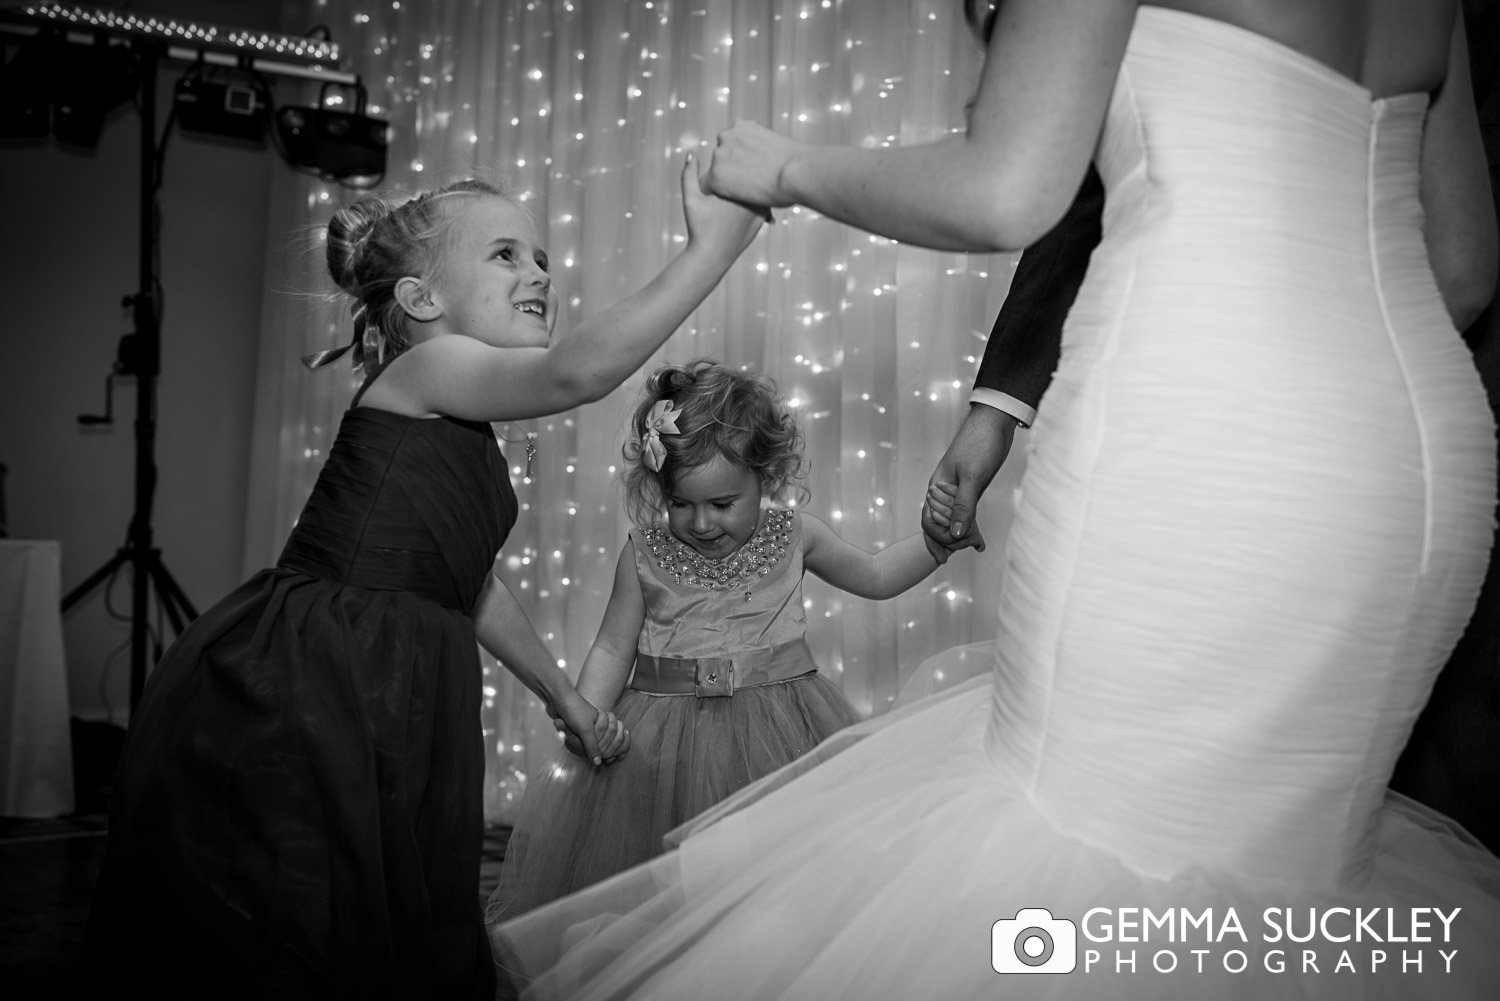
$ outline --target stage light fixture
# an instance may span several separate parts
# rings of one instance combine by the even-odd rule
[[[137,62],[129,46],[112,44],[102,35],[86,41],[65,40],[53,31],[42,31],[20,44],[14,57],[6,63],[0,89],[0,135],[9,138],[43,138],[50,131],[60,143],[91,150],[97,147],[107,115],[134,95],[137,88]]]
[[[324,178],[356,189],[378,185],[385,175],[388,140],[388,122],[365,115],[366,95],[364,86],[357,84],[339,89],[353,91],[355,96],[353,112],[330,108],[329,83],[322,87],[317,107],[285,106],[278,109],[275,115],[279,151],[290,163]]]
[[[210,79],[204,72],[191,72],[178,80],[174,90],[174,113],[178,124],[186,131],[215,135],[261,145],[264,140],[270,105],[268,89],[262,81],[252,78],[227,81]]]
[[[131,584],[130,646],[130,706],[134,710],[143,695],[151,643],[161,644],[165,620],[179,637],[197,613],[168,570],[153,540],[152,515],[156,479],[156,381],[161,369],[160,302],[160,194],[168,128],[158,137],[156,109],[158,66],[164,62],[207,64],[251,74],[252,79],[289,76],[342,85],[358,85],[358,76],[337,70],[338,48],[327,38],[294,38],[119,11],[51,3],[0,7],[0,39],[19,51],[0,68],[0,136],[44,138],[50,130],[64,141],[96,141],[105,116],[114,106],[134,96],[139,123],[137,292],[129,297],[136,329],[121,342],[118,366],[128,366],[135,379],[135,505],[124,547],[62,598],[63,613],[100,587],[106,587],[128,565]],[[227,115],[255,111],[256,105],[227,84],[222,93],[195,89],[189,116],[210,108]],[[380,147],[379,169],[384,170],[384,123],[377,137],[366,132],[365,140]],[[81,415],[81,423],[99,423],[99,415]],[[87,50],[76,63],[66,50]],[[154,590],[157,610],[153,627],[150,605]]]
[[[51,100],[49,95],[53,48],[58,43],[49,36],[38,36],[19,46],[0,71],[0,139],[34,139],[48,136],[51,129]]]
[[[294,167],[348,187],[368,188],[384,180],[389,124],[365,113],[366,92],[357,75],[338,70],[339,47],[327,37],[327,28],[316,29],[323,37],[296,37],[221,27],[174,18],[55,3],[0,7],[0,36],[22,35],[16,55],[0,68],[0,139],[44,139],[49,132],[70,146],[95,147],[108,113],[140,90],[140,79],[162,59],[194,64],[174,90],[172,123],[187,131],[214,134],[259,145],[268,134],[279,155]],[[322,88],[317,106],[275,108],[266,77],[291,76],[320,81]]]
[[[92,46],[71,44],[64,46],[59,60],[55,65],[55,86],[52,104],[52,131],[58,142],[92,150],[97,147],[106,117],[136,94],[138,79],[135,55],[128,46],[114,45],[100,39]]]

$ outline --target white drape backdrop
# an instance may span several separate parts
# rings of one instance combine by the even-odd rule
[[[562,305],[559,332],[646,282],[681,245],[684,231],[677,177],[685,152],[736,118],[757,118],[807,141],[862,145],[920,142],[958,127],[977,74],[978,52],[951,0],[287,0],[285,26],[325,24],[369,89],[370,113],[390,119],[392,136],[385,190],[412,191],[476,173],[525,191],[551,258]],[[965,409],[976,361],[1015,264],[1011,256],[968,257],[903,247],[794,209],[777,215],[721,286],[664,348],[658,361],[712,356],[769,373],[796,402],[812,463],[810,510],[855,543],[871,550],[917,530],[926,479]],[[246,572],[272,564],[316,476],[354,387],[345,364],[314,374],[300,368],[299,355],[348,340],[348,311],[319,297],[333,288],[322,265],[318,225],[359,194],[301,175],[278,180],[259,366]],[[534,479],[521,483],[522,447],[506,445],[523,511],[496,565],[564,669],[575,673],[595,634],[626,528],[615,480],[621,422],[640,386],[636,377],[604,401],[553,417],[496,428],[504,438],[540,434]],[[1024,433],[980,514],[991,548],[984,554],[963,553],[903,597],[879,603],[852,598],[810,577],[805,587],[812,648],[824,670],[866,716],[886,710],[912,668],[935,650],[994,636],[1002,543],[1024,459]],[[559,744],[531,694],[491,662],[486,669],[487,818],[507,823],[526,779]]]

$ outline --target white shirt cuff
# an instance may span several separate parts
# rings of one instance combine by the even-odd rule
[[[972,391],[969,400],[970,404],[979,404],[1000,410],[1014,417],[1022,428],[1029,428],[1035,420],[1035,408],[1005,393],[996,390],[976,387]]]

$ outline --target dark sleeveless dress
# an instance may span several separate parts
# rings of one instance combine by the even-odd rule
[[[445,418],[415,419],[365,407],[347,411],[332,450],[277,566],[258,574],[192,623],[152,673],[131,724],[112,799],[108,850],[96,892],[84,952],[85,980],[144,989],[150,997],[402,998],[490,997],[494,976],[478,898],[482,821],[481,670],[471,612],[518,508],[491,426]]]

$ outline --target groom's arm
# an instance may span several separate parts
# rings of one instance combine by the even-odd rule
[[[1073,203],[1059,224],[1021,254],[1009,291],[989,337],[969,401],[1008,412],[1023,428],[1035,419],[1035,409],[1058,364],[1062,326],[1081,285],[1092,252],[1100,240],[1104,190],[1097,171],[1091,166]]]
[[[971,396],[969,409],[930,478],[927,503],[923,504],[921,525],[928,538],[949,549],[970,545],[983,549],[984,542],[974,520],[978,502],[1008,455],[1017,426],[1029,426],[1060,359],[1061,331],[1085,275],[1093,249],[1100,242],[1104,192],[1101,180],[1092,165],[1062,221],[1021,255],[1007,295],[988,340]]]

